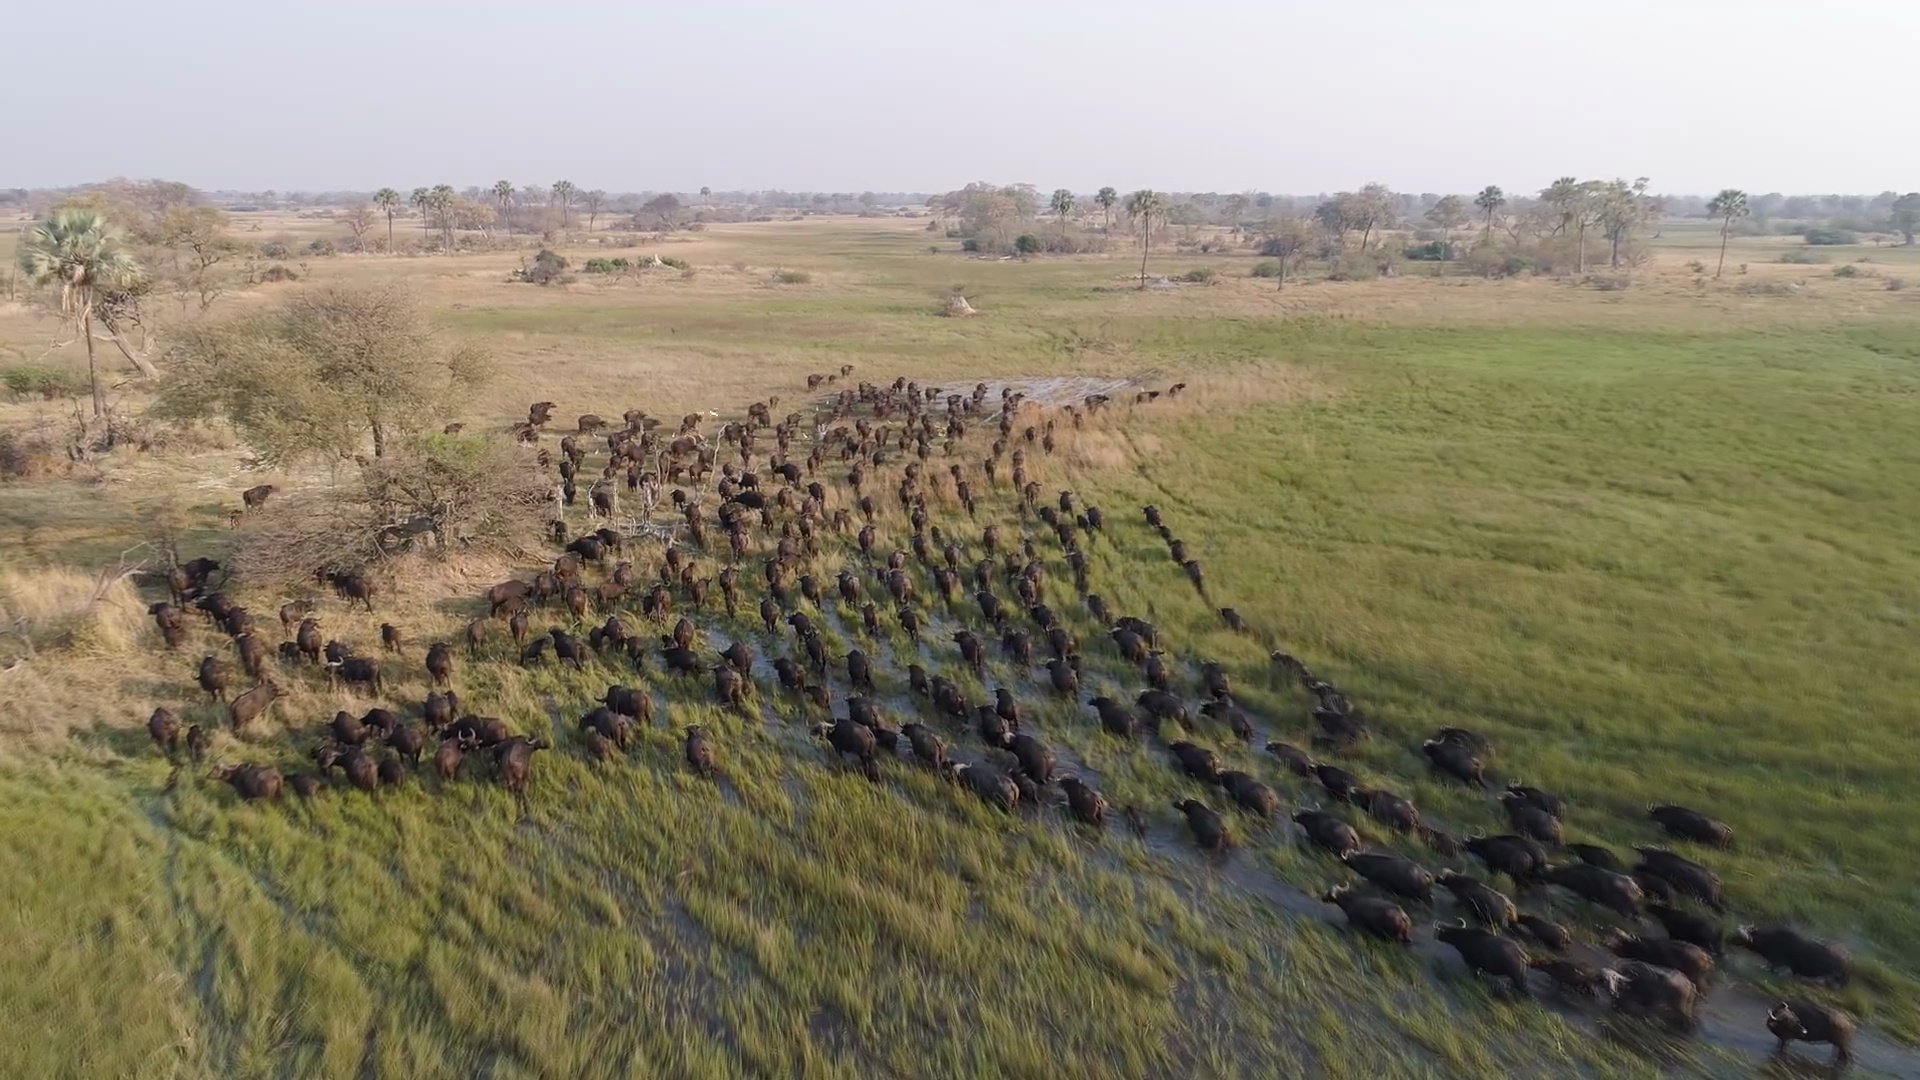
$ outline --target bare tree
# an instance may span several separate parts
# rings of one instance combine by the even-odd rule
[[[359,204],[347,209],[342,215],[341,219],[351,233],[356,249],[364,247],[364,236],[377,221],[372,209],[367,204]]]
[[[585,192],[581,197],[582,201],[589,214],[589,232],[593,231],[597,215],[607,198],[607,193],[603,190],[596,189]]]

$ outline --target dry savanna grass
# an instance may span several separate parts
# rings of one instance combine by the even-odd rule
[[[857,644],[880,660],[878,698],[892,720],[936,723],[905,690],[905,664],[925,663],[981,701],[999,684],[1019,690],[1024,721],[1116,804],[1142,807],[1148,835],[1075,829],[1055,809],[1009,818],[902,761],[870,784],[805,734],[815,713],[760,675],[753,709],[717,709],[708,677],[680,680],[604,657],[578,671],[522,663],[497,622],[477,658],[457,644],[455,686],[473,709],[557,744],[537,757],[524,806],[476,769],[459,781],[258,806],[153,752],[142,723],[157,704],[218,730],[209,762],[269,761],[299,771],[326,718],[379,704],[417,716],[428,642],[459,642],[486,586],[550,557],[409,557],[388,568],[372,614],[321,591],[231,586],[278,641],[278,604],[310,593],[325,633],[381,658],[387,686],[378,699],[331,687],[310,664],[276,669],[289,693],[255,729],[235,736],[192,680],[200,655],[234,656],[223,633],[195,621],[181,650],[162,651],[145,613],[152,584],[101,573],[156,547],[221,557],[249,530],[226,522],[247,486],[324,487],[330,470],[262,471],[222,432],[0,488],[0,927],[3,1075],[1294,1076],[1745,1076],[1768,1055],[1767,1000],[1808,994],[1861,1017],[1860,1076],[1920,1074],[1920,877],[1906,851],[1920,821],[1911,793],[1916,559],[1908,537],[1920,504],[1920,314],[1911,291],[1776,261],[1786,240],[1737,239],[1721,282],[1687,268],[1718,245],[1691,228],[1665,233],[1627,287],[1423,276],[1272,288],[1244,256],[1154,255],[1159,272],[1217,267],[1216,284],[1133,291],[1129,253],[1020,262],[965,259],[910,220],[813,220],[718,227],[625,249],[576,233],[566,255],[671,253],[697,268],[545,289],[506,283],[515,254],[308,259],[310,282],[404,278],[447,332],[487,343],[503,374],[456,418],[493,430],[554,399],[557,423],[637,406],[669,420],[779,394],[778,415],[810,404],[805,375],[854,364],[856,379],[904,376],[957,391],[1013,379],[1035,391],[1189,384],[1182,395],[1135,406],[1127,389],[1082,429],[1055,411],[1057,452],[1029,451],[1046,498],[1070,488],[1110,523],[1087,547],[1091,582],[1112,608],[1158,624],[1189,683],[1198,660],[1221,662],[1261,733],[1252,746],[1203,719],[1190,734],[1297,805],[1328,801],[1257,749],[1268,736],[1307,744],[1310,699],[1272,669],[1270,649],[1298,654],[1364,708],[1376,736],[1335,759],[1457,833],[1506,828],[1497,806],[1424,768],[1419,738],[1453,724],[1491,736],[1497,773],[1565,794],[1569,838],[1627,848],[1659,839],[1643,812],[1655,800],[1695,803],[1735,826],[1733,850],[1686,849],[1720,873],[1738,918],[1789,923],[1853,949],[1857,977],[1843,991],[1806,985],[1727,956],[1699,1036],[1677,1039],[1583,1001],[1514,1001],[1468,977],[1450,951],[1357,941],[1312,898],[1351,875],[1276,824],[1228,814],[1238,850],[1222,861],[1196,855],[1171,800],[1222,797],[1174,774],[1159,751],[1119,740],[994,650],[984,680],[960,667],[947,634],[979,614],[962,602],[916,647],[888,616],[872,641],[832,591],[837,570],[863,564],[839,537],[809,567],[829,596],[816,614],[836,655]],[[1119,696],[1141,684],[1087,613],[1048,534],[1002,487],[968,521],[948,490],[932,500],[936,522],[978,556],[981,525],[1032,535],[1050,568],[1045,597],[1083,645],[1085,684]],[[615,681],[647,688],[660,714],[622,761],[593,762],[575,721]],[[702,655],[743,639],[767,662],[797,646],[758,625],[759,561],[742,567],[742,617],[699,613]],[[1140,516],[1153,502],[1205,567],[1208,595],[1197,594]],[[700,780],[680,760],[681,728],[698,723],[721,745],[722,778]],[[1607,920],[1562,895],[1521,898],[1594,940]],[[905,546],[911,531],[888,480],[875,483],[882,550]],[[1354,816],[1368,843],[1436,866],[1471,869]],[[0,343],[29,350],[45,325],[0,312]],[[324,220],[263,217],[260,235],[327,236]],[[939,318],[939,299],[959,284],[981,315]],[[63,403],[0,403],[0,420],[65,413]],[[650,581],[663,551],[650,541],[628,555]],[[958,459],[976,475],[988,435],[977,430]],[[941,730],[973,761],[980,740],[957,724]],[[401,629],[405,655],[379,654],[383,622]],[[1895,274],[1909,253],[1875,248],[1870,266]],[[232,307],[271,303],[288,285],[233,296]],[[1217,606],[1234,605],[1253,632],[1227,632]],[[536,632],[571,622],[557,607],[537,613]]]

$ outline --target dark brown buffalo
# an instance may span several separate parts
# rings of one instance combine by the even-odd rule
[[[216,771],[212,778],[229,783],[242,800],[252,801],[277,799],[282,791],[283,779],[277,768],[265,765],[242,765],[227,767]]]
[[[525,737],[513,737],[494,746],[494,753],[497,772],[502,783],[511,794],[523,798],[533,756],[536,751],[547,749],[549,745],[545,740]]]
[[[264,715],[275,700],[284,695],[284,691],[272,682],[263,682],[235,698],[229,705],[228,711],[231,729],[237,732],[243,730],[248,724]]]
[[[1454,947],[1470,970],[1476,973],[1509,980],[1515,993],[1521,996],[1530,996],[1526,980],[1530,961],[1525,950],[1518,942],[1487,930],[1457,922],[1436,927],[1436,939]]]
[[[1403,908],[1389,900],[1357,893],[1347,886],[1334,886],[1321,898],[1326,902],[1335,904],[1341,908],[1350,925],[1381,938],[1407,945],[1413,943],[1413,923]]]
[[[171,761],[175,758],[182,733],[182,727],[178,716],[171,710],[160,706],[154,710],[149,719],[147,725],[150,736],[158,749]]]

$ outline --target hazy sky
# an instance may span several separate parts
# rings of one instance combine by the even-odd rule
[[[947,190],[974,179],[1056,186],[1313,193],[1379,180],[1409,191],[1534,190],[1558,175],[1648,177],[1664,192],[1920,189],[1920,143],[1912,79],[1920,26],[1917,0],[1533,2],[1136,3],[607,2],[280,0],[223,3],[98,1],[13,5],[0,69],[11,100],[0,186],[65,184],[114,175],[173,178],[208,188],[334,189],[556,180],[609,189]]]

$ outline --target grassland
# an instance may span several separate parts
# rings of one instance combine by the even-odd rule
[[[942,381],[1071,374],[1190,382],[1191,398],[1132,411],[1068,437],[1041,477],[1105,508],[1114,525],[1093,556],[1093,583],[1115,608],[1153,618],[1183,655],[1221,659],[1270,734],[1304,740],[1306,700],[1274,678],[1265,653],[1285,646],[1349,690],[1380,730],[1350,761],[1455,830],[1498,825],[1491,806],[1428,778],[1412,749],[1425,731],[1458,723],[1494,736],[1501,773],[1566,792],[1578,838],[1648,843],[1644,805],[1670,798],[1711,808],[1739,830],[1738,850],[1709,855],[1742,915],[1789,920],[1854,947],[1862,976],[1839,997],[1876,1035],[1864,1071],[1908,1076],[1920,1020],[1920,874],[1905,849],[1919,831],[1910,638],[1920,598],[1908,524],[1920,509],[1920,304],[1880,283],[1762,260],[1776,240],[1743,244],[1749,273],[1703,284],[1686,266],[1701,238],[1681,232],[1629,290],[1439,278],[1273,289],[1233,258],[1169,256],[1165,268],[1221,267],[1221,285],[1139,293],[1126,289],[1127,258],[995,263],[933,253],[911,225],[848,221],[727,227],[672,246],[699,272],[552,291],[503,284],[505,257],[316,260],[316,281],[404,274],[454,332],[488,341],[509,370],[466,419],[497,423],[541,397],[572,411],[731,409],[771,391],[797,401],[804,372],[854,362],[861,376]],[[1785,986],[1744,965],[1701,1041],[1654,1040],[1583,1011],[1512,1002],[1475,986],[1449,956],[1358,943],[1305,900],[1341,876],[1275,828],[1235,822],[1242,848],[1223,864],[1193,856],[1163,808],[1147,841],[1000,816],[904,764],[871,786],[806,744],[791,706],[771,722],[712,709],[704,687],[655,682],[669,717],[622,766],[590,765],[570,723],[620,670],[571,676],[494,661],[461,666],[461,692],[561,746],[538,760],[528,812],[483,782],[257,808],[157,760],[138,725],[155,703],[193,704],[191,660],[222,646],[205,630],[178,656],[159,655],[124,584],[82,618],[64,610],[120,552],[166,522],[198,552],[226,544],[219,514],[256,475],[219,447],[118,461],[71,478],[0,488],[5,603],[41,647],[0,679],[0,909],[11,948],[0,953],[3,1075],[1197,1075],[1201,1076],[1746,1075],[1768,1042],[1746,995]],[[1116,800],[1158,809],[1191,790],[1153,752],[1107,740],[1086,715],[1035,694],[1032,721]],[[389,618],[417,642],[451,634],[506,565],[454,565],[414,575],[377,618],[325,606],[329,633],[369,646]],[[1228,635],[1137,519],[1152,501],[1205,564],[1213,599],[1239,608],[1256,634]],[[715,730],[727,753],[724,783],[703,783],[679,767],[677,730],[688,722]],[[307,678],[276,716],[304,728],[346,703]],[[273,726],[250,746],[223,736],[216,756],[294,759],[301,744]],[[1311,796],[1215,729],[1201,736],[1297,801]],[[937,319],[935,297],[961,283],[985,315]],[[1100,637],[1060,580],[1051,599],[1085,643]],[[417,703],[425,681],[410,662],[389,696]],[[1099,685],[1131,685],[1112,656],[1092,656]],[[776,647],[749,627],[715,621],[713,636]],[[1774,295],[1739,284],[1813,277],[1808,289]],[[33,339],[17,312],[0,329],[18,348]],[[772,285],[775,267],[807,269],[809,285]]]

